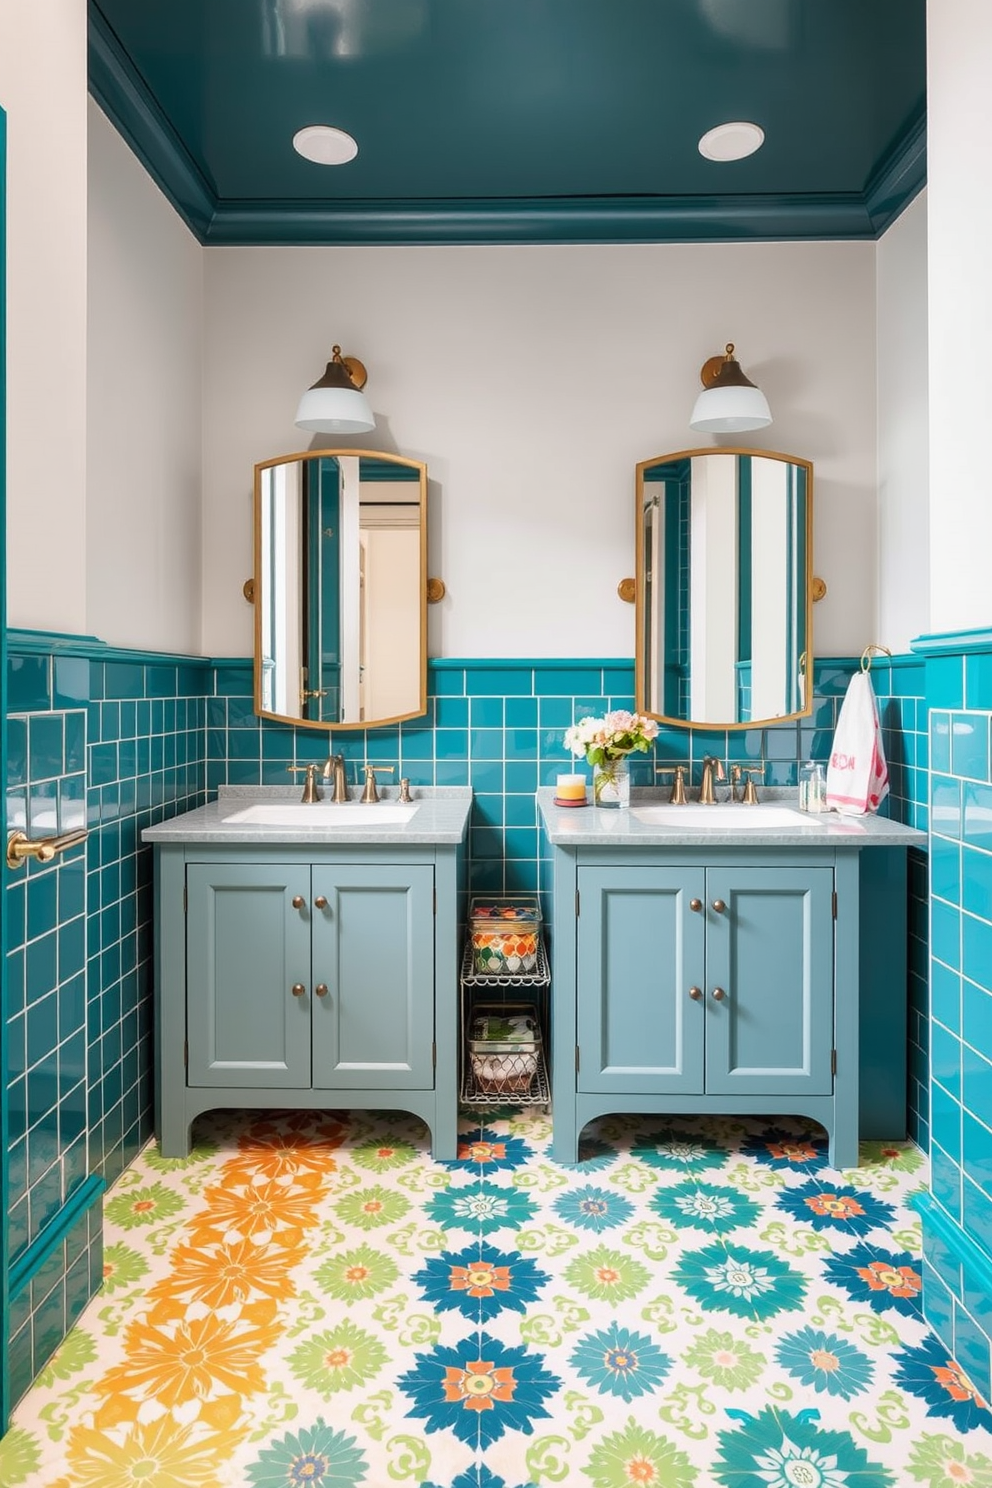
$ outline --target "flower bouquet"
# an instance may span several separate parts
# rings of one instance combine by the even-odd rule
[[[659,733],[656,720],[624,710],[614,710],[601,718],[585,717],[566,730],[563,744],[576,756],[583,755],[594,770],[593,781],[594,802],[597,806],[624,807],[629,804],[629,774],[627,758],[632,752],[647,752]]]

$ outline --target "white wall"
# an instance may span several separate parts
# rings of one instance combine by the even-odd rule
[[[89,103],[89,280],[87,516],[85,540],[87,573],[86,629],[110,643],[192,653],[200,651],[201,559],[200,529],[203,272],[203,250],[94,102]]]
[[[776,422],[749,443],[811,458],[815,466],[815,569],[829,581],[829,597],[814,609],[817,653],[854,653],[876,636],[875,246],[868,243],[536,247],[207,249],[204,408],[204,650],[211,654],[247,654],[251,648],[251,612],[240,592],[251,567],[250,480],[254,461],[298,449],[305,442],[292,423],[299,395],[320,374],[335,342],[367,363],[378,426],[367,444],[426,460],[430,474],[431,572],[445,579],[449,595],[431,614],[432,655],[632,655],[634,610],[616,597],[616,583],[634,568],[634,463],[702,442],[687,429],[701,363],[734,339],[744,370],[767,392]]]
[[[878,459],[878,620],[875,639],[896,652],[906,652],[912,639],[930,630],[930,488],[928,402],[927,282],[927,197],[924,191],[877,243]]]
[[[930,627],[935,632],[992,625],[992,501],[989,494],[987,431],[989,423],[988,368],[992,329],[992,282],[989,245],[992,240],[992,196],[988,189],[988,139],[992,124],[992,91],[988,82],[992,53],[992,9],[987,0],[930,0],[928,7],[928,214],[931,606]]]
[[[4,0],[0,7],[0,104],[7,112],[7,441],[7,618],[10,626],[85,631],[86,449],[86,219],[87,169],[86,128],[86,6],[78,0]]]

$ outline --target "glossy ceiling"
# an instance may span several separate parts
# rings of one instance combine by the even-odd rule
[[[200,238],[207,243],[361,243],[637,241],[876,237],[916,193],[925,179],[925,0],[90,0],[90,81],[94,95]],[[748,160],[716,164],[700,157],[696,141],[708,128],[734,118],[756,121],[766,131],[766,145]],[[300,159],[290,146],[294,132],[313,122],[335,125],[356,137],[359,156],[345,167],[327,168]]]

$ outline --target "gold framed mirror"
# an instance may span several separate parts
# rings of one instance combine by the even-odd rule
[[[423,462],[373,451],[328,449],[278,456],[254,467],[255,713],[300,727],[340,730],[380,726],[419,716],[427,710],[427,468]]]
[[[768,726],[811,713],[813,468],[811,462],[787,454],[739,448],[685,450],[640,462],[636,468],[636,708],[665,724],[703,728],[731,729]]]

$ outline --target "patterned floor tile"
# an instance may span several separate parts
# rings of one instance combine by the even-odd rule
[[[106,1285],[16,1413],[0,1452],[3,1488],[384,1488],[539,1488],[563,1482],[593,1488],[956,1488],[992,1488],[992,1413],[921,1320],[918,1224],[906,1199],[925,1182],[924,1160],[912,1145],[864,1144],[860,1168],[841,1174],[827,1167],[823,1142],[799,1121],[768,1129],[745,1119],[609,1118],[589,1128],[579,1166],[566,1169],[550,1160],[548,1117],[501,1107],[463,1123],[457,1162],[432,1162],[420,1123],[398,1114],[292,1113],[201,1121],[192,1157],[169,1162],[150,1147],[121,1178],[106,1202]]]

